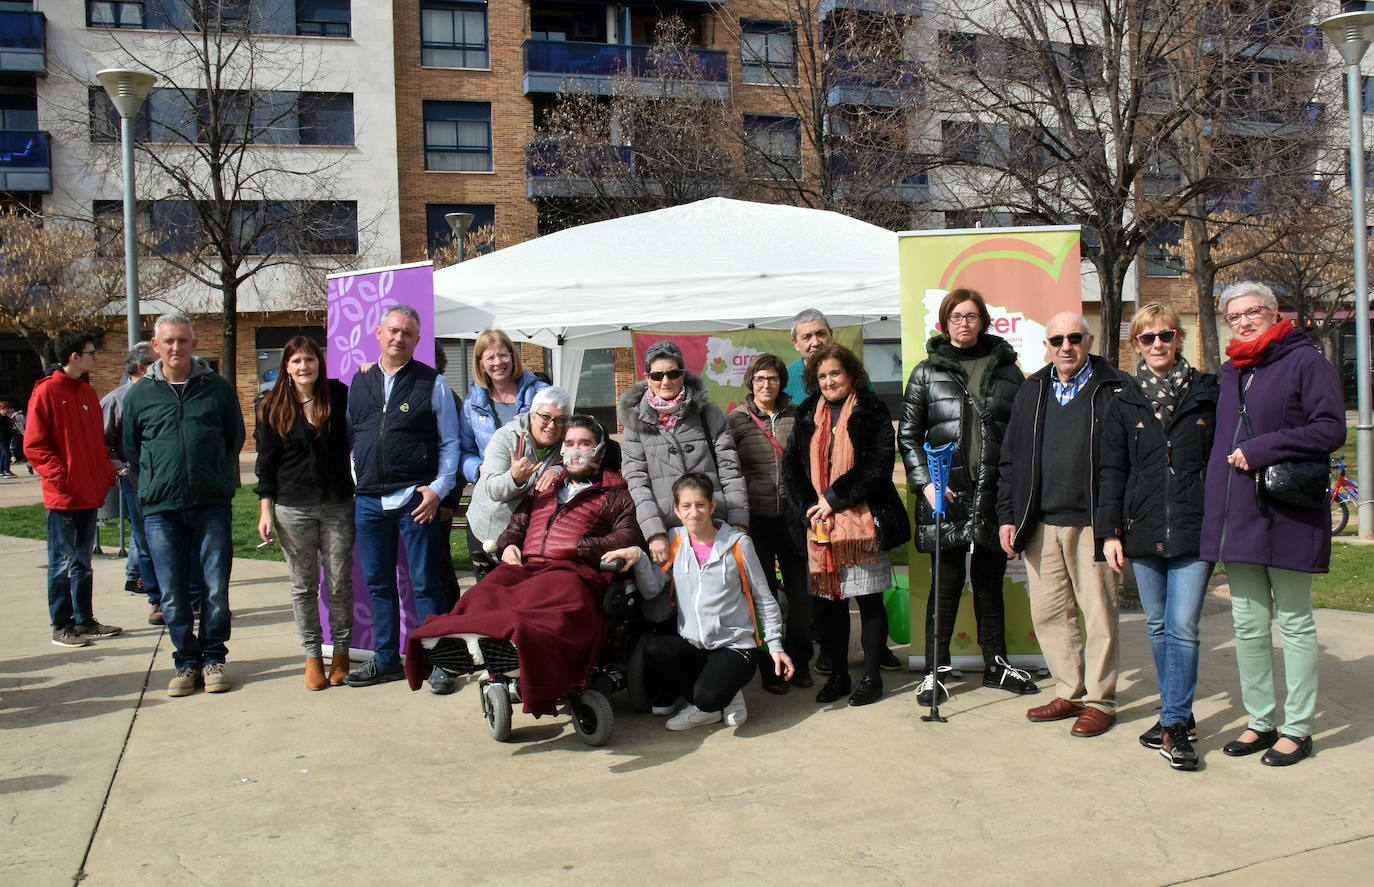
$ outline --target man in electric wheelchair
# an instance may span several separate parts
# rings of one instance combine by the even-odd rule
[[[405,665],[411,690],[418,689],[434,665],[454,673],[513,670],[511,644],[518,651],[519,697],[527,714],[555,714],[558,701],[583,685],[597,662],[607,625],[601,604],[610,579],[597,568],[605,552],[643,545],[632,498],[619,472],[602,466],[608,436],[594,417],[577,413],[570,418],[562,447],[562,476],[553,487],[527,497],[495,544],[501,563],[463,595],[450,614],[430,617],[409,639]],[[476,636],[476,651],[460,636]]]

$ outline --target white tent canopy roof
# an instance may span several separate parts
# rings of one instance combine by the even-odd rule
[[[806,307],[820,308],[834,325],[889,322],[894,336],[899,314],[897,235],[892,232],[833,212],[712,197],[686,205],[574,227],[435,272],[435,332],[437,336],[470,338],[486,327],[500,327],[514,338],[578,352],[557,374],[563,385],[575,380],[581,349],[629,346],[631,329],[711,330],[749,327],[787,328],[793,315]]]

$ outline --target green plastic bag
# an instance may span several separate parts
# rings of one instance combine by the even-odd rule
[[[884,592],[884,602],[888,620],[888,633],[892,640],[899,644],[910,644],[910,601],[908,576],[894,572],[892,586]]]

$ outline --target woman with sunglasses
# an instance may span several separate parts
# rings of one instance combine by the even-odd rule
[[[1005,340],[988,332],[991,318],[981,293],[960,287],[947,294],[939,308],[939,332],[926,343],[927,359],[915,366],[906,385],[898,439],[911,491],[917,494],[915,546],[925,554],[936,552],[935,495],[924,446],[955,444],[946,493],[947,507],[943,522],[939,604],[939,638],[934,634],[936,593],[933,581],[927,603],[924,653],[927,673],[916,691],[919,706],[930,706],[934,695],[948,696],[942,679],[951,672],[950,644],[966,577],[970,579],[979,645],[984,661],[983,685],[1024,696],[1039,692],[1027,673],[1010,666],[1006,642],[1003,582],[1008,558],[1000,546],[995,508],[1001,446],[1015,396],[1024,380],[1015,351]]]
[[[681,524],[674,512],[673,484],[688,471],[708,475],[723,496],[717,500],[716,517],[747,533],[749,517],[747,493],[734,442],[723,412],[711,402],[702,380],[686,371],[682,350],[668,339],[649,345],[644,358],[644,378],[620,397],[616,412],[624,429],[622,445],[622,472],[635,502],[637,518],[654,563],[664,564],[668,555],[667,531]]]
[[[476,483],[482,474],[484,453],[493,434],[520,414],[529,412],[534,395],[548,385],[522,366],[518,350],[505,332],[499,329],[486,329],[478,335],[473,348],[473,382],[462,404],[460,419],[460,487],[467,483]],[[482,542],[469,527],[467,533],[469,551],[475,568],[484,573],[496,565],[483,549]]]
[[[1158,721],[1138,739],[1144,747],[1159,750],[1174,769],[1193,770],[1197,765],[1195,724],[1192,711],[1198,664],[1198,623],[1212,564],[1199,558],[1205,471],[1216,425],[1217,376],[1194,369],[1180,352],[1184,336],[1179,315],[1170,307],[1152,303],[1137,310],[1130,324],[1131,341],[1140,361],[1132,380],[1109,405],[1104,419],[1099,471],[1099,499],[1093,527],[1109,566],[1119,575],[1130,557],[1145,615],[1162,707]]]
[[[1346,430],[1343,393],[1339,375],[1303,332],[1279,315],[1273,290],[1259,282],[1240,282],[1227,287],[1218,298],[1219,311],[1233,332],[1220,377],[1216,432],[1207,468],[1201,558],[1225,564],[1230,588],[1242,701],[1249,717],[1245,731],[1222,749],[1230,757],[1263,752],[1263,765],[1290,766],[1313,753],[1312,735],[1316,704],[1318,649],[1311,594],[1313,575],[1328,571],[1331,546],[1328,505],[1302,507],[1271,500],[1261,487],[1263,470],[1280,462],[1306,460],[1326,464],[1331,452],[1344,444]],[[1282,644],[1287,693],[1280,730],[1274,686],[1271,621],[1277,621]]]
[[[746,400],[735,407],[727,417],[736,445],[748,493],[750,535],[774,597],[779,591],[778,572],[788,603],[783,645],[795,668],[790,684],[804,689],[813,686],[809,665],[812,649],[809,633],[812,615],[804,558],[794,539],[790,523],[786,519],[786,491],[782,476],[782,459],[792,434],[796,412],[790,396],[784,390],[788,383],[787,367],[779,357],[767,353],[756,356],[745,370]],[[760,652],[759,656],[764,689],[779,695],[787,692],[790,682],[777,675],[767,654]]]

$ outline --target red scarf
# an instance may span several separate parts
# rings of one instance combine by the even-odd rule
[[[1294,330],[1293,324],[1286,318],[1280,318],[1275,324],[1255,339],[1247,341],[1233,338],[1226,348],[1226,354],[1238,369],[1246,369],[1258,364],[1271,344],[1282,339]]]

